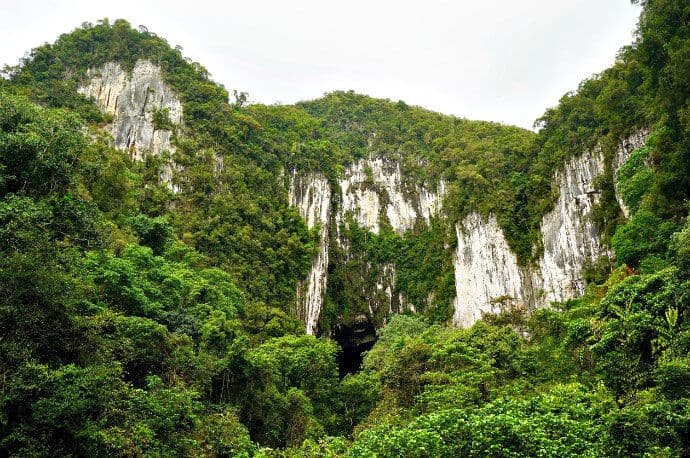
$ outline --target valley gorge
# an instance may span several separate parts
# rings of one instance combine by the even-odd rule
[[[594,181],[605,173],[605,161],[599,146],[592,151],[584,151],[567,162],[552,177],[551,184],[557,197],[554,208],[542,217],[540,244],[544,251],[532,265],[520,265],[494,215],[482,216],[474,210],[454,226],[457,248],[446,248],[445,256],[453,259],[456,294],[453,304],[452,322],[457,326],[469,327],[486,313],[499,313],[502,307],[521,307],[532,310],[581,296],[584,292],[583,268],[610,252],[601,242],[601,234],[591,218],[592,208],[598,203],[600,192]],[[288,204],[298,209],[308,228],[319,227],[317,247],[308,276],[300,280],[297,289],[297,316],[304,322],[308,335],[331,330],[318,328],[327,288],[330,244],[335,243],[348,253],[348,239],[340,234],[340,229],[347,225],[346,215],[363,229],[378,235],[381,223],[389,225],[400,236],[418,226],[428,227],[432,218],[443,218],[443,203],[447,185],[442,179],[430,191],[428,182],[421,185],[402,173],[400,162],[373,153],[370,157],[345,165],[343,176],[332,184],[322,172],[303,173],[297,169],[289,170]],[[155,156],[175,153],[170,141],[172,131],[154,127],[152,118],[155,111],[166,109],[173,127],[182,124],[182,104],[163,79],[161,69],[149,61],[139,60],[130,73],[111,61],[100,68],[89,70],[90,83],[80,89],[80,93],[94,98],[102,112],[113,116],[112,133],[115,147],[132,153],[140,161],[146,152]],[[358,320],[380,326],[375,317],[382,310],[385,315],[416,309],[395,286],[396,266],[392,261],[380,266],[382,274],[363,284],[369,299]],[[612,165],[614,175],[633,150],[643,147],[650,131],[641,130],[619,141]],[[160,178],[171,186],[173,162],[167,162]],[[628,210],[619,198],[623,212]]]
[[[86,23],[27,53],[17,66],[6,66],[0,79],[0,456],[402,457],[675,457],[690,456],[690,389],[690,110],[690,11],[682,0],[645,0],[632,43],[621,49],[610,67],[586,79],[543,111],[531,129],[443,114],[404,102],[339,90],[292,104],[262,104],[213,80],[208,70],[152,31],[120,19]],[[422,70],[436,76],[435,64]]]
[[[598,150],[594,152],[586,152],[570,161],[554,175],[552,182],[558,196],[555,206],[542,220],[542,239],[543,253],[535,266],[520,266],[493,214],[483,218],[474,211],[455,226],[458,247],[453,254],[457,296],[454,302],[453,324],[467,328],[482,317],[482,313],[495,313],[500,311],[496,298],[531,309],[548,307],[551,302],[561,302],[581,296],[584,292],[583,268],[609,252],[600,240],[602,236],[591,219],[591,208],[598,203],[600,191],[595,188],[595,180],[605,173],[603,154]],[[401,234],[419,224],[429,224],[429,218],[438,216],[442,210],[444,182],[437,184],[438,194],[405,182],[398,165],[379,158],[370,158],[346,169],[344,178],[339,183],[341,208],[334,202],[329,203],[332,192],[323,176],[302,176],[295,170],[291,172],[290,204],[300,208],[300,212],[311,228],[317,220],[323,235],[307,283],[307,294],[302,300],[309,320],[306,331],[311,333],[315,330],[314,317],[319,317],[325,293],[328,240],[326,236],[333,226],[343,224],[345,214],[350,212],[359,225],[378,234],[380,221],[385,219],[395,231]],[[404,310],[405,299],[394,290],[394,275],[386,282],[368,286],[386,290],[386,303],[369,304],[370,314],[376,308],[387,308],[390,312]],[[643,146],[648,133],[642,131],[620,141],[616,156],[619,164],[625,163],[625,155]],[[334,217],[325,209],[338,208]],[[305,190],[297,195],[293,190],[300,187]],[[365,177],[364,169],[370,170],[371,178]],[[347,246],[347,241],[339,241],[340,245]],[[322,209],[317,214],[313,207]],[[387,267],[395,271],[395,265]]]

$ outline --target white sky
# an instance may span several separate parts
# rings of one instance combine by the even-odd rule
[[[344,0],[230,0],[224,1],[190,0],[178,1],[114,0],[107,2],[96,0],[0,0],[0,64],[15,64],[26,51],[73,29],[85,21],[124,18],[134,26],[143,24],[173,45],[182,45],[184,55],[204,65],[216,80],[230,90],[248,91],[251,102],[287,103],[316,98],[335,89],[352,90],[377,97],[388,98],[467,118],[498,121],[530,128],[534,120],[568,91],[576,88],[581,80],[612,65],[619,47],[630,43],[640,9],[628,0]]]

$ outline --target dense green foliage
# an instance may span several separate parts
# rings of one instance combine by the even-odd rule
[[[448,230],[447,222],[434,218],[431,228],[419,228],[402,236],[393,231],[390,226],[384,225],[379,234],[374,234],[359,226],[351,217],[341,229],[341,233],[349,242],[348,250],[339,249],[335,241],[331,250],[332,264],[336,266],[329,275],[326,303],[322,312],[322,322],[327,326],[329,322],[350,325],[357,315],[366,314],[370,303],[387,303],[385,290],[370,288],[369,279],[379,279],[383,285],[390,274],[390,266],[395,265],[395,288],[404,295],[412,304],[416,304],[418,313],[428,316],[433,322],[446,322],[452,315],[452,303],[455,293],[452,259],[447,254],[445,247],[456,242]],[[371,317],[374,323],[385,323],[389,310],[378,310],[378,316]]]
[[[652,169],[645,164],[650,152],[649,147],[644,147],[632,152],[630,157],[619,169],[616,175],[616,179],[622,198],[633,214],[640,206],[642,197],[648,192],[653,183],[654,177],[654,173]]]
[[[349,160],[365,157],[382,155],[400,162],[406,177],[414,177],[412,184],[425,184],[432,187],[442,179],[450,184],[444,207],[451,220],[459,220],[473,209],[485,215],[495,213],[505,229],[508,240],[523,262],[529,259],[541,213],[532,215],[524,214],[525,198],[531,191],[532,182],[544,182],[548,186],[553,169],[546,171],[540,176],[532,175],[531,168],[536,156],[531,147],[535,134],[526,130],[490,122],[472,121],[439,114],[406,104],[374,99],[349,92],[335,92],[315,101],[299,103],[299,107],[331,126],[333,142],[343,150]]]
[[[613,273],[605,284],[591,288],[585,298],[565,304],[561,311],[540,310],[527,320],[519,315],[487,317],[469,330],[453,330],[437,326],[429,327],[417,318],[398,316],[381,332],[379,343],[366,356],[362,371],[354,377],[377,377],[382,389],[378,406],[359,429],[349,453],[353,456],[622,456],[685,456],[690,442],[687,430],[690,419],[690,393],[687,382],[690,327],[686,318],[690,304],[690,276],[681,266],[687,249],[686,228],[672,238],[678,240],[665,259],[671,266],[648,274],[629,274],[624,266]],[[514,331],[513,326],[528,331],[530,337],[527,341]]]
[[[234,279],[244,286],[251,299],[272,306],[283,306],[294,293],[297,278],[305,277],[313,247],[312,238],[294,210],[286,206],[283,192],[274,192],[283,187],[277,177],[282,164],[278,155],[282,153],[267,147],[258,123],[237,104],[229,104],[227,91],[210,80],[207,71],[198,64],[186,62],[179,49],[172,49],[166,41],[147,31],[134,31],[126,21],[119,20],[111,24],[105,19],[95,26],[87,23],[71,33],[63,35],[53,44],[34,49],[20,67],[9,70],[13,83],[8,89],[29,95],[33,100],[52,106],[74,109],[86,121],[103,121],[101,116],[92,114],[95,106],[75,90],[85,81],[87,68],[96,68],[110,61],[117,61],[125,68],[132,69],[138,59],[147,58],[161,66],[167,81],[179,95],[183,105],[185,128],[184,137],[176,142],[177,151],[174,160],[181,166],[173,181],[181,191],[173,196],[164,189],[150,195],[140,206],[151,217],[166,216],[180,239],[208,256],[209,262],[230,272]],[[169,115],[163,111],[154,113],[153,122],[160,128],[169,127]],[[154,171],[148,177],[158,177],[154,170],[161,165],[152,158],[147,165]],[[216,167],[216,158],[222,158],[224,167]]]
[[[150,31],[132,29],[125,21],[90,23],[36,50],[0,82],[0,456],[688,456],[690,447],[690,223],[687,219],[690,184],[690,7],[681,0],[647,0],[635,43],[621,51],[616,64],[565,96],[539,120],[540,132],[445,116],[414,107],[341,91],[292,107],[245,106],[243,93],[230,104],[227,91],[211,81],[207,72]],[[549,179],[564,160],[599,144],[608,162],[596,219],[609,236],[615,259],[592,266],[586,296],[528,316],[520,309],[488,316],[468,330],[448,327],[454,286],[447,247],[453,243],[452,224],[471,211],[494,213],[523,264],[535,259],[539,219],[555,200]],[[359,372],[338,378],[337,346],[331,339],[308,336],[294,313],[296,285],[306,274],[318,235],[286,203],[285,170],[321,171],[334,183],[347,163],[372,154],[395,158],[417,185],[448,182],[447,217],[397,235],[384,220],[379,235],[368,233],[352,221],[340,228],[351,245],[349,253],[333,250],[322,328],[353,324],[375,298],[366,287],[394,262],[397,288],[417,307],[417,315],[374,316],[383,325]],[[158,180],[166,157],[146,157],[140,162],[111,147],[99,128],[111,120],[76,91],[90,68],[114,60],[131,69],[141,57],[158,63],[183,102],[185,124],[174,134],[176,194]],[[609,163],[619,138],[641,127],[655,132],[613,176]],[[632,213],[624,220],[613,195],[614,182]],[[172,128],[167,112],[153,113],[156,128]]]
[[[174,239],[172,228],[165,218],[135,214],[150,196],[140,185],[145,179],[136,166],[101,141],[89,142],[76,117],[62,110],[38,108],[23,97],[0,93],[0,149],[2,153],[0,204],[0,327],[3,331],[0,341],[0,452],[36,456],[75,455],[88,456],[125,455],[254,454],[258,449],[249,436],[276,447],[302,440],[308,434],[339,431],[340,426],[333,413],[339,402],[334,344],[307,336],[289,337],[303,334],[301,323],[280,310],[249,303],[227,272],[214,266],[209,258]],[[109,192],[103,195],[104,180]]]

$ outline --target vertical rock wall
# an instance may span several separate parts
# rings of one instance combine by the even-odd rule
[[[554,301],[562,301],[584,294],[584,283],[581,272],[586,263],[597,259],[609,251],[601,244],[599,231],[592,220],[591,213],[594,206],[599,202],[600,194],[595,188],[594,183],[596,178],[604,173],[604,156],[599,149],[568,161],[562,170],[556,172],[553,181],[558,190],[558,199],[554,208],[543,217],[541,226],[543,249],[543,255],[538,264],[539,268],[533,275],[533,284],[541,291],[537,291],[539,297],[533,299],[537,306],[545,306]]]
[[[309,333],[315,333],[326,290],[329,234],[333,223],[337,229],[346,222],[346,215],[350,213],[358,225],[378,235],[382,223],[387,222],[397,233],[402,234],[413,228],[419,223],[429,224],[431,217],[439,214],[446,183],[441,182],[436,193],[423,186],[410,184],[405,180],[398,163],[382,158],[371,157],[352,164],[346,168],[338,186],[340,193],[337,213],[331,217],[331,192],[326,179],[321,174],[302,174],[293,170],[290,181],[289,204],[298,208],[310,228],[315,224],[321,224],[321,242],[308,277],[298,288],[298,298],[300,305],[300,316],[304,320]],[[369,270],[378,272],[365,295],[367,299],[366,307],[370,317],[383,308],[388,313],[398,312],[407,306],[405,298],[395,290],[396,267],[392,262],[379,266],[368,266]],[[342,250],[349,251],[349,243],[338,233],[337,239]]]
[[[501,303],[520,303],[531,308],[547,307],[551,302],[568,300],[582,295],[585,288],[582,271],[586,264],[610,252],[601,242],[600,234],[591,217],[591,212],[600,199],[600,194],[595,188],[595,179],[605,173],[604,156],[599,148],[570,160],[554,175],[553,182],[559,197],[553,209],[543,217],[541,226],[543,253],[535,268],[520,267],[509,248],[504,235],[493,216],[484,219],[475,213],[468,215],[457,228],[458,248],[455,257],[455,277],[457,297],[455,303],[454,324],[466,327],[478,320],[483,312],[497,312]],[[613,174],[626,161],[632,151],[644,145],[649,134],[649,130],[641,130],[621,142],[612,162]]]
[[[523,294],[522,279],[516,256],[510,250],[502,230],[493,216],[485,219],[476,213],[471,213],[462,221],[462,227],[456,224],[457,248],[454,265],[455,271],[456,297],[454,307],[453,323],[458,326],[468,327],[481,318],[482,312],[496,312],[498,305],[494,299],[508,298],[520,298]]]
[[[291,175],[290,185],[288,198],[289,204],[299,209],[300,214],[310,229],[320,225],[320,234],[318,250],[313,259],[311,269],[307,279],[300,282],[298,286],[297,298],[299,306],[299,316],[305,322],[307,333],[315,335],[320,315],[327,284],[328,254],[328,249],[331,203],[331,191],[328,181],[322,174],[314,173],[301,176],[294,170]]]
[[[138,60],[131,72],[125,71],[118,62],[110,62],[98,69],[94,68],[88,70],[89,84],[79,88],[79,92],[94,99],[101,111],[113,116],[113,123],[106,129],[113,135],[114,147],[129,151],[135,159],[141,159],[146,152],[159,156],[164,151],[174,152],[171,142],[172,130],[154,129],[153,116],[155,111],[167,109],[171,123],[177,126],[181,125],[183,109],[182,104],[173,91],[164,81],[161,68],[146,60]],[[172,175],[172,166],[170,165],[164,169],[161,179],[171,185]]]
[[[366,228],[375,233],[379,233],[381,220],[385,219],[395,231],[401,234],[414,228],[417,221],[423,221],[428,225],[431,217],[440,211],[442,198],[445,191],[445,184],[440,182],[437,193],[424,187],[411,184],[403,177],[399,163],[381,158],[371,157],[365,160],[360,160],[347,167],[340,183],[342,202],[338,217],[339,222],[344,221],[344,215],[349,212],[360,226]]]

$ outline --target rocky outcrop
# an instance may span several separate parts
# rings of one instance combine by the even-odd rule
[[[312,173],[301,177],[296,171],[292,171],[288,196],[290,206],[296,207],[310,229],[318,225],[320,229],[318,249],[312,261],[312,265],[307,279],[300,282],[298,286],[297,296],[299,317],[305,322],[307,334],[316,334],[327,284],[328,250],[331,204],[331,193],[330,186],[327,180],[322,174]]]
[[[582,276],[582,270],[586,263],[597,259],[609,251],[601,244],[600,234],[591,217],[592,208],[599,202],[600,194],[595,188],[595,179],[604,173],[605,169],[603,153],[598,149],[592,152],[587,152],[567,162],[562,170],[556,172],[552,184],[557,187],[559,196],[554,208],[542,218],[541,230],[542,234],[543,254],[538,264],[539,268],[532,276],[534,285],[539,297],[529,300],[539,306],[545,306],[554,301],[562,301],[584,294],[584,282]]]
[[[89,84],[79,88],[79,92],[94,99],[102,112],[113,116],[113,123],[106,129],[112,134],[115,147],[128,151],[136,159],[141,159],[146,152],[158,156],[165,151],[174,152],[171,140],[173,132],[168,129],[155,129],[153,115],[157,112],[175,126],[181,126],[183,110],[182,104],[170,87],[165,83],[160,67],[147,60],[138,60],[131,72],[126,71],[118,62],[109,62],[99,68],[88,69]],[[171,183],[172,167],[166,167],[163,172],[162,181]]]
[[[442,199],[445,192],[445,183],[441,182],[435,191],[405,180],[398,163],[386,159],[371,157],[352,164],[345,169],[342,179],[338,181],[339,194],[335,199],[324,175],[311,173],[302,174],[297,171],[291,173],[288,199],[290,205],[297,207],[310,228],[317,224],[321,227],[319,247],[307,279],[298,285],[299,316],[305,321],[307,332],[316,333],[327,284],[328,253],[331,228],[335,225],[337,242],[344,251],[349,251],[349,243],[339,232],[340,225],[346,224],[348,213],[362,227],[379,234],[382,223],[386,222],[397,232],[401,234],[414,228],[416,224],[429,224],[432,217],[440,213]],[[369,290],[362,294],[367,298],[366,309],[371,317],[381,310],[391,313],[410,308],[402,294],[395,291],[396,267],[392,262],[377,266],[365,266],[373,279]],[[337,212],[331,216],[331,208],[336,208]]]
[[[604,172],[604,159],[601,150],[588,152],[567,162],[562,170],[557,171],[552,182],[559,194],[556,206],[541,219],[543,252],[535,267],[521,267],[508,245],[502,230],[493,215],[483,218],[475,213],[468,215],[456,229],[458,247],[454,262],[456,290],[455,311],[453,319],[455,325],[469,327],[486,312],[496,313],[505,305],[521,305],[531,309],[544,307],[555,301],[562,301],[581,295],[585,291],[581,272],[585,264],[607,253],[607,249],[601,244],[599,233],[590,217],[592,209],[601,195],[594,189],[594,180]]]
[[[338,217],[339,222],[344,221],[344,215],[350,213],[359,225],[375,233],[379,233],[381,220],[387,221],[394,230],[401,234],[414,228],[415,224],[419,221],[429,224],[430,218],[440,212],[442,199],[445,192],[445,183],[440,182],[437,193],[425,187],[412,184],[408,180],[404,180],[399,163],[381,158],[371,157],[365,160],[360,160],[347,167],[339,183],[342,197],[342,204]]]
[[[503,305],[520,305],[530,309],[547,307],[553,302],[559,302],[580,296],[586,291],[582,273],[586,264],[610,253],[607,247],[602,244],[599,230],[591,217],[592,210],[599,201],[600,193],[595,186],[595,180],[605,172],[605,160],[600,148],[569,160],[554,176],[552,184],[559,196],[554,208],[543,217],[541,226],[543,253],[534,267],[521,267],[510,250],[501,229],[492,215],[484,219],[475,213],[468,215],[456,229],[458,246],[454,261],[456,290],[454,325],[468,327],[480,318],[483,312],[498,312]],[[612,162],[613,173],[627,160],[632,151],[644,145],[650,131],[641,130],[621,142]]]
[[[463,220],[462,225],[456,225],[457,249],[454,261],[455,281],[457,294],[454,305],[453,323],[458,326],[468,327],[481,318],[482,312],[497,312],[500,300],[512,298],[522,298],[524,294],[521,272],[516,257],[509,247],[502,230],[493,216],[485,219],[476,213],[472,213]]]

